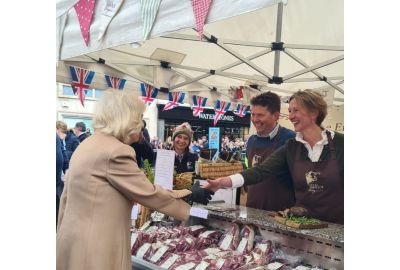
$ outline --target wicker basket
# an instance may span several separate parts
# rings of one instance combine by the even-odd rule
[[[242,163],[240,162],[232,162],[228,163],[202,163],[198,164],[199,168],[199,173],[202,178],[215,179],[221,177],[229,176],[230,175],[241,172],[243,169]]]
[[[140,213],[137,220],[136,221],[136,228],[140,228],[146,221],[150,219],[150,215],[152,211],[152,210],[146,207],[142,206],[141,205],[140,210],[141,208]]]

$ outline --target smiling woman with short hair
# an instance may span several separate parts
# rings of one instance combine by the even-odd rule
[[[327,114],[327,104],[319,93],[311,90],[297,91],[289,100],[289,119],[292,123],[296,132],[296,137],[288,140],[285,145],[275,151],[272,155],[257,166],[238,174],[209,181],[208,188],[214,191],[222,187],[238,187],[244,184],[251,185],[270,178],[269,175],[276,175],[286,172],[290,173],[294,187],[296,200],[295,206],[291,207],[288,212],[300,216],[308,216],[335,223],[344,224],[344,135],[339,133],[328,130],[321,126]]]

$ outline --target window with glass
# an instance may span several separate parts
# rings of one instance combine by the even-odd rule
[[[67,85],[63,85],[63,90],[62,95],[69,96],[75,96],[75,95],[71,86]],[[85,96],[89,98],[92,98],[93,96],[93,90],[91,89],[85,89]]]

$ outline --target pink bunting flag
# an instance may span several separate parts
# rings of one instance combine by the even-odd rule
[[[191,1],[195,17],[196,24],[198,33],[200,38],[201,39],[203,32],[203,27],[209,11],[210,5],[211,7],[212,0],[193,0]]]
[[[86,46],[88,46],[89,42],[89,34],[90,26],[92,21],[95,4],[95,0],[79,0],[79,2],[74,5],[78,18],[81,30],[82,35],[84,39]]]

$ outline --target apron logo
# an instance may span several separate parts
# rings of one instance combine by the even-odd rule
[[[320,175],[320,172],[310,171],[305,174],[306,181],[309,188],[309,190],[308,191],[313,193],[317,192],[321,192],[324,190],[324,186],[319,184],[318,181],[318,175]]]
[[[259,155],[254,155],[252,161],[252,165],[253,167],[260,162],[262,157]]]
[[[188,161],[190,162],[187,162],[187,166],[188,170],[191,170],[192,168],[192,162]]]

